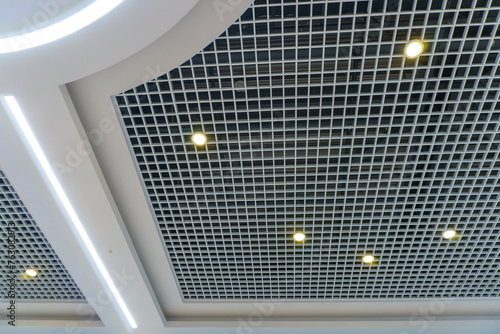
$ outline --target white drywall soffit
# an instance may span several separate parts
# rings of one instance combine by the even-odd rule
[[[163,35],[173,27],[197,4],[199,0],[165,0],[161,1],[153,0],[146,0],[138,1],[126,0],[103,17],[84,28],[66,37],[53,42],[17,52],[0,53],[0,65],[2,76],[0,83],[0,94],[13,95],[21,99],[20,92],[25,90],[27,86],[37,87],[41,85],[48,86],[59,86],[74,81],[105,69],[133,55],[148,46]],[[0,38],[4,37],[1,32],[0,27]],[[37,32],[33,37],[41,35]]]
[[[137,328],[137,324],[127,306],[111,277],[108,271],[89,236],[86,231],[79,217],[65,191],[57,177],[54,170],[44,152],[25,117],[23,112],[14,96],[6,96],[5,99],[8,105],[12,115],[25,138],[36,157],[46,176],[75,227],[79,235],[99,270],[114,298],[127,320],[131,328]]]
[[[3,79],[0,85],[0,95],[15,95],[50,162],[65,161],[65,148],[88,140],[74,114],[70,99],[65,100],[60,85],[110,66],[142,49],[170,29],[187,14],[199,0],[169,0],[161,1],[145,0],[140,2],[126,1],[103,20],[63,40],[21,52],[0,55]],[[69,177],[63,177],[60,181],[79,215],[96,249],[113,249],[113,255],[102,255],[102,260],[114,278],[127,280],[127,288],[120,292],[125,300],[130,301],[129,307],[143,330],[150,325],[156,328],[164,328],[164,316],[159,312],[144,276],[142,268],[138,263],[133,246],[120,223],[121,218],[113,203],[93,155],[82,157],[78,170]],[[48,199],[52,197],[45,181],[37,169],[32,167],[33,157],[21,142],[25,141],[13,131],[11,122],[5,119],[8,109],[4,106],[1,136],[3,142],[9,142],[9,147],[2,147],[3,157],[0,162],[16,188],[37,221],[63,262],[68,265],[68,270],[77,280],[89,302],[95,309],[105,326],[114,332],[121,332],[123,321],[118,313],[98,300],[106,289],[90,264],[76,247],[68,246],[79,244],[72,232],[66,217]],[[89,204],[82,192],[82,187],[102,198],[97,203]],[[114,38],[121,47],[108,48]],[[82,174],[88,177],[81,185],[76,185]],[[86,202],[90,210],[81,210],[81,202]],[[96,213],[93,218],[85,217],[92,212]],[[89,226],[88,222],[95,222],[95,226]],[[57,320],[53,317],[47,325]],[[39,321],[30,317],[29,321]],[[117,36],[123,33],[122,40]],[[142,35],[138,39],[134,34]],[[43,308],[45,303],[38,303]],[[78,193],[83,195],[76,199]]]
[[[70,16],[47,26],[41,25],[40,29],[34,25],[26,32],[13,36],[0,39],[0,53],[7,53],[20,51],[31,48],[50,43],[67,36],[91,24],[108,13],[124,1],[122,0],[97,0],[85,8]],[[55,8],[45,6],[40,9],[41,14],[42,9],[51,10],[55,10]],[[50,18],[46,15],[39,14],[43,18],[47,17],[46,21]]]
[[[115,127],[120,128],[116,114],[109,97],[118,92],[151,79],[173,68],[183,62],[211,42],[238,18],[253,1],[246,0],[233,7],[217,7],[222,1],[212,1],[201,2],[174,28],[146,49],[106,70],[67,85],[81,121],[87,132],[99,127],[99,123],[104,117],[113,121]],[[198,310],[204,307],[182,301],[152,217],[125,140],[121,131],[115,131],[106,136],[106,140],[93,148],[111,191],[123,217],[161,306],[167,318],[181,316],[196,316],[191,311],[193,307]],[[193,26],[205,27],[203,30],[193,29]],[[187,39],[191,43],[184,43]]]

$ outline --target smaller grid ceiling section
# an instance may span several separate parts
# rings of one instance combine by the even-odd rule
[[[500,52],[499,2],[487,0],[447,1],[318,1],[258,0],[221,36],[181,66],[149,82],[116,96],[117,106],[180,288],[186,300],[269,299],[354,299],[478,297],[500,297],[499,118]],[[403,56],[405,44],[412,39],[424,39],[425,53],[413,61]],[[195,147],[189,137],[198,130],[208,136],[207,146]],[[440,234],[448,228],[456,229],[461,236],[448,242]],[[377,258],[373,265],[362,264],[361,256],[370,252]],[[297,230],[306,233],[305,243],[294,243],[292,236]]]
[[[2,269],[0,273],[0,299],[8,300],[10,270],[8,266],[8,229],[9,223],[14,223],[16,239],[15,250],[16,259],[14,260],[16,276],[16,299],[25,300],[85,300],[81,292],[48,242],[2,171],[0,169],[0,232],[2,239],[0,250],[0,264]],[[38,273],[37,278],[27,278],[23,275],[28,268],[36,269]]]

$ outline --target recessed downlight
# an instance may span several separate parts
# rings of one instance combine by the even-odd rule
[[[457,234],[457,232],[455,230],[449,229],[445,231],[444,230],[443,235],[442,233],[444,239],[450,239],[454,238]]]
[[[26,275],[30,277],[36,277],[38,274],[39,273],[35,270],[31,269],[27,269],[25,272]]]
[[[304,241],[306,237],[304,233],[300,232],[298,232],[294,234],[293,237],[296,242],[300,242]]]
[[[207,140],[207,136],[201,133],[195,133],[194,135],[193,133],[192,139],[193,143],[198,146],[202,146],[206,144]]]
[[[363,256],[362,261],[367,264],[372,264],[375,259],[376,258],[372,255],[371,255],[368,254]]]
[[[423,53],[424,49],[424,44],[422,41],[418,40],[413,40],[408,43],[405,48],[405,56],[408,58],[413,59],[417,57]]]

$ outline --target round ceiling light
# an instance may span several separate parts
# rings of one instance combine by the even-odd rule
[[[368,264],[372,263],[375,259],[374,256],[370,255],[364,255],[362,259],[364,263]]]
[[[305,240],[305,234],[301,232],[296,232],[298,233],[295,233],[293,237],[296,242],[301,242]]]
[[[202,146],[206,144],[207,140],[207,136],[201,133],[195,133],[194,135],[193,133],[192,139],[193,143],[199,146]]]
[[[32,269],[27,269],[25,272],[27,276],[32,277],[36,277],[38,275],[37,271],[36,271]]]
[[[443,232],[443,238],[447,239],[451,239],[456,236],[457,232],[454,230],[449,229]]]
[[[408,43],[405,48],[405,53],[406,57],[412,59],[417,57],[424,52],[424,45],[422,41],[418,40],[413,40]]]
[[[23,50],[50,43],[67,36],[89,25],[99,19],[123,2],[123,0],[96,0],[91,4],[74,14],[53,24],[46,26],[42,28],[36,29],[36,24],[31,27],[29,32],[24,32],[21,34],[0,39],[0,54],[14,52]],[[44,12],[42,13],[48,18],[47,14]]]

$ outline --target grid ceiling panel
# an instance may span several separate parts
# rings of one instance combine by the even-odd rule
[[[48,242],[2,171],[0,169],[0,232],[2,239],[0,250],[0,265],[2,269],[0,273],[0,299],[8,299],[9,283],[8,279],[11,275],[8,266],[8,223],[15,223],[15,233],[17,241],[15,245],[16,257],[14,261],[16,268],[16,299],[45,300],[85,300],[81,292]],[[37,278],[23,278],[24,271],[29,268],[35,269],[39,272]]]
[[[498,1],[285,1],[256,1],[226,32],[184,64],[153,80],[115,97],[124,127],[182,295],[186,300],[263,299],[368,299],[456,297],[500,297],[499,151],[500,83],[499,59],[500,41]],[[402,56],[407,42],[413,39],[424,39],[426,52],[414,61]],[[198,130],[208,135],[207,147],[195,148],[189,137]],[[460,237],[451,241],[443,240],[441,233],[448,228],[459,230]],[[293,243],[292,234],[301,230],[308,236],[304,244]],[[364,265],[360,259],[365,252],[375,254],[376,264]]]

